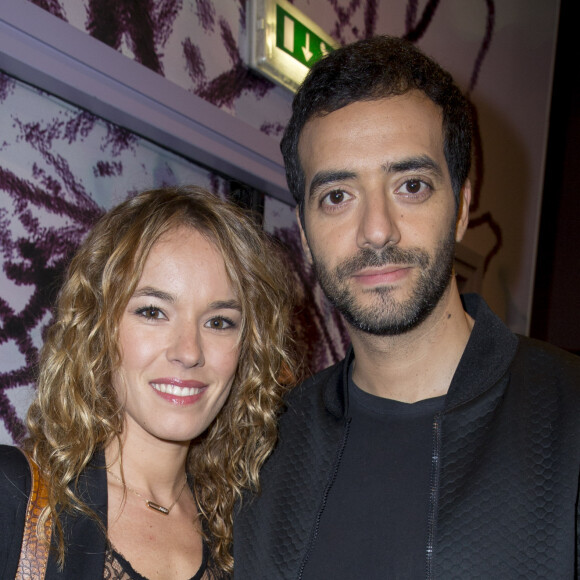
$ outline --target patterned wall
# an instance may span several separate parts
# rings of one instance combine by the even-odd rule
[[[110,123],[0,73],[0,351],[0,442],[20,440],[24,432],[23,418],[33,391],[35,362],[62,272],[68,257],[92,223],[106,209],[134,191],[163,184],[198,183],[225,197],[231,188],[226,177],[218,175]],[[526,262],[534,252],[537,193],[530,191],[529,182],[537,181],[536,168],[541,166],[544,140],[540,130],[530,136],[525,132],[545,121],[549,89],[542,88],[549,80],[557,5],[539,0],[505,0],[496,8],[495,0],[320,0],[297,0],[293,2],[342,44],[377,33],[397,34],[418,43],[452,72],[472,99],[479,120],[474,173],[475,197],[471,210],[471,229],[465,241],[485,259],[484,296],[515,330],[525,330],[526,284],[534,265]],[[291,94],[245,67],[247,0],[20,0],[30,2],[271,137],[275,148],[290,112]],[[341,318],[328,306],[303,259],[292,208],[266,195],[264,199],[264,227],[287,245],[289,266],[296,280],[299,297],[295,328],[309,371],[325,367],[342,356],[348,340]],[[506,211],[503,185],[514,205]],[[509,111],[504,97],[515,101]]]
[[[33,3],[216,106],[240,118],[275,139],[281,135],[289,112],[290,95],[244,65],[244,56],[247,51],[246,19],[249,1],[241,0],[141,0],[136,10],[134,0],[28,0]],[[383,28],[381,22],[387,13],[386,3],[375,0],[357,0],[346,3],[329,0],[316,4],[317,22],[327,22],[327,30],[339,43],[343,44],[381,32],[394,32]],[[483,159],[480,135],[477,131],[471,228],[479,228],[488,232],[485,248],[478,248],[483,255],[486,270],[502,246],[502,228],[491,211],[480,211],[481,186],[483,179]],[[437,0],[396,2],[403,11],[403,36],[414,42],[421,41],[441,16]],[[486,9],[476,16],[482,26],[476,42],[476,51],[467,71],[469,78],[466,90],[468,94],[474,90],[493,37],[496,11],[494,0],[478,1]]]
[[[0,442],[18,442],[25,433],[24,416],[33,393],[35,367],[44,329],[51,319],[51,310],[67,261],[89,228],[104,211],[133,193],[151,187],[189,183],[201,185],[224,197],[232,193],[228,180],[114,125],[8,76],[0,72],[0,107],[9,114],[0,115],[0,133],[4,141],[0,144],[0,262],[2,273],[0,280]],[[295,327],[297,342],[311,344],[313,348],[299,348],[308,355],[303,362],[307,368],[315,370],[329,365],[343,355],[346,342],[343,325],[338,316],[329,308],[302,257],[298,232],[291,207],[265,195],[264,202],[264,227],[289,247],[289,266],[300,286]]]
[[[0,279],[0,437],[18,440],[23,434],[22,417],[32,394],[34,367],[42,340],[42,333],[51,316],[50,310],[68,259],[88,229],[104,211],[133,192],[162,184],[195,183],[220,191],[224,185],[216,176],[122,129],[0,73],[0,108],[10,113],[0,115],[0,260],[3,275]]]

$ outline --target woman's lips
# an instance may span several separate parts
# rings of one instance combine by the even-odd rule
[[[198,381],[185,381],[177,379],[172,379],[162,378],[150,382],[151,386],[160,397],[174,404],[181,405],[186,405],[193,404],[201,398],[209,386]]]

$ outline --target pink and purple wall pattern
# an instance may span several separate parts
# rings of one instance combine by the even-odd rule
[[[203,186],[222,196],[229,195],[229,181],[119,127],[0,73],[0,107],[12,113],[0,116],[0,133],[4,136],[0,148],[0,262],[2,273],[0,280],[0,441],[19,441],[25,433],[24,415],[33,394],[35,369],[44,329],[51,319],[51,310],[68,260],[90,227],[106,209],[139,190],[166,185],[193,183]],[[290,207],[266,195],[264,213],[264,224],[267,230],[281,239],[288,248],[290,272],[300,286],[295,332],[302,351],[307,353],[303,364],[310,369],[319,369],[342,357],[346,343],[344,328],[339,318],[326,303],[302,257],[297,228]]]
[[[10,438],[18,442],[24,431],[22,419],[32,393],[35,366],[44,328],[51,318],[51,308],[68,260],[87,231],[105,210],[136,191],[165,184],[196,183],[210,188],[219,193],[224,186],[220,178],[124,130],[0,73],[0,108],[11,113],[0,115],[0,260],[2,275],[0,279],[0,439]]]
[[[545,130],[558,5],[540,0],[388,0],[294,0],[294,4],[342,44],[380,32],[409,37],[450,70],[472,100],[478,121],[473,179],[475,194],[471,209],[471,227],[464,243],[486,260],[483,295],[514,330],[525,332],[537,228],[537,203],[545,143]],[[130,132],[0,72],[0,442],[20,441],[24,433],[24,416],[33,392],[35,363],[63,271],[69,257],[92,223],[109,207],[134,192],[163,184],[196,183],[226,197],[230,191],[227,178],[162,148]],[[18,0],[31,3],[208,102],[270,137],[275,148],[290,113],[291,94],[250,70],[243,61],[247,50],[246,0]],[[264,201],[264,227],[287,246],[289,270],[299,291],[294,331],[308,371],[316,371],[341,358],[348,343],[343,320],[329,307],[302,256],[293,207],[266,195]]]

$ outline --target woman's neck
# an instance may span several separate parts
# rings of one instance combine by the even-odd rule
[[[185,479],[187,454],[189,447],[189,442],[178,443],[162,441],[138,436],[131,432],[130,427],[118,438],[114,438],[105,449],[106,464],[107,468],[111,473],[125,481],[126,485],[135,488],[141,492],[159,497],[163,495],[173,499],[182,487]]]

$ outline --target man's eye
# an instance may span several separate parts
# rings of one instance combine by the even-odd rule
[[[350,196],[345,191],[339,190],[333,190],[324,196],[323,201],[326,205],[338,205],[349,199]]]
[[[417,179],[413,179],[406,181],[403,185],[401,189],[402,193],[413,194],[424,193],[431,189],[429,185],[422,181]]]
[[[141,308],[136,311],[136,315],[137,314],[147,319],[160,319],[165,317],[163,313],[159,308],[152,306]]]

